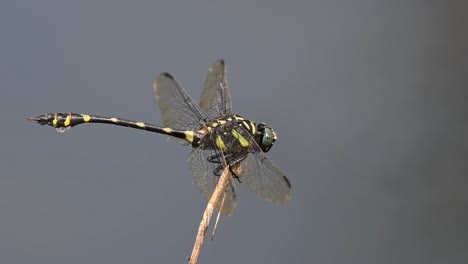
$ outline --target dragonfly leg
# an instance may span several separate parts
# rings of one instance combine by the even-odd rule
[[[237,155],[237,157],[232,153],[228,154],[224,153],[225,154],[218,153],[207,158],[208,162],[220,164],[215,170],[213,172],[214,175],[219,177],[224,169],[224,167],[221,163],[220,159],[223,155],[226,160],[227,165],[228,164],[230,172],[234,179],[237,179],[239,183],[242,183],[239,177],[238,173],[235,172],[238,171],[242,169],[240,163],[247,157],[244,155]]]
[[[240,163],[248,156],[244,155],[239,155],[238,157],[228,162],[230,171],[233,176],[233,178],[237,179],[240,184],[241,182],[241,181],[238,174],[240,173],[242,169],[242,165]]]

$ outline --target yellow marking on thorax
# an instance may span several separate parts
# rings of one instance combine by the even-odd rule
[[[242,122],[246,129],[247,128],[248,130],[252,130],[249,128],[251,127],[249,123],[245,121],[242,121]]]
[[[232,131],[232,135],[238,140],[242,147],[248,147],[250,145],[247,139],[243,136],[237,131],[233,129]]]
[[[92,118],[88,115],[82,115],[83,121],[85,122],[89,122],[91,119]]]
[[[253,135],[255,135],[257,131],[256,132],[256,128],[255,123],[251,123],[251,131]]]
[[[194,131],[186,131],[184,132],[185,136],[185,140],[186,140],[191,143],[193,142],[194,138]]]
[[[111,118],[110,120],[115,123],[119,122],[118,121],[118,119],[116,118]]]
[[[217,127],[219,124],[216,122],[215,122],[210,125],[213,127]]]
[[[241,121],[245,119],[244,118],[236,115],[234,117],[237,121]]]
[[[71,115],[67,115],[67,116],[64,122],[64,126],[66,127],[70,126],[71,120]]]
[[[218,120],[218,123],[221,125],[225,124],[227,122],[224,120]]]
[[[216,141],[215,142],[217,146],[220,150],[225,151],[227,150],[227,148],[222,138],[220,138],[222,137],[218,135],[216,138]]]
[[[171,133],[172,131],[172,129],[167,127],[163,128],[162,130],[167,133]]]
[[[146,125],[142,122],[136,122],[136,125],[141,128],[144,128],[145,126]]]

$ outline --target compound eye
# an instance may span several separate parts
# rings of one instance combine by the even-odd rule
[[[257,131],[263,134],[264,130],[265,130],[266,124],[264,123],[259,123],[257,126]]]
[[[260,148],[265,152],[268,152],[272,146],[276,139],[276,135],[274,131],[264,123],[261,123],[257,125],[257,134],[255,135],[255,139]]]
[[[268,150],[273,145],[274,141],[274,134],[271,128],[267,127],[266,126],[263,133],[262,144],[263,146],[268,147]]]

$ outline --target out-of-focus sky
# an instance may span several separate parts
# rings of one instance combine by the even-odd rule
[[[291,202],[284,206],[269,204],[237,183],[238,203],[234,216],[221,218],[216,241],[203,245],[200,263],[468,263],[468,221],[468,61],[467,4],[453,1],[222,1],[204,1],[185,3],[150,1],[7,1],[0,3],[0,127],[0,262],[12,264],[99,263],[183,263],[189,255],[205,202],[194,185],[186,162],[190,147],[182,147],[160,135],[104,125],[82,125],[62,134],[26,121],[27,117],[48,112],[80,112],[122,117],[161,124],[160,114],[154,98],[152,84],[157,74],[165,70],[174,75],[198,102],[208,67],[219,58],[226,59],[234,111],[250,119],[269,123],[278,132],[279,140],[267,155],[288,174],[294,188]]]

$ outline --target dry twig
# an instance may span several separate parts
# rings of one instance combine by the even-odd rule
[[[227,185],[231,179],[230,178],[229,168],[227,166],[223,171],[223,172],[217,185],[209,201],[203,214],[202,220],[201,220],[193,248],[192,253],[189,259],[189,264],[195,264],[197,263],[201,247],[203,243],[205,235],[209,225],[211,217],[213,213],[214,207],[217,203],[224,192]]]

